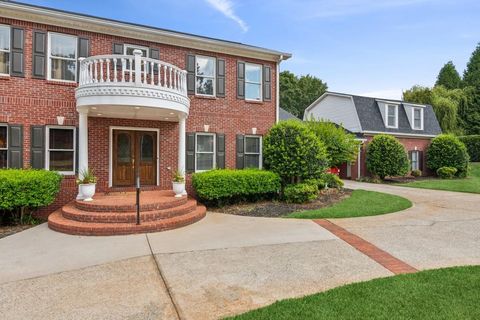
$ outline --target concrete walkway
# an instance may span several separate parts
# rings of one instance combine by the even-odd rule
[[[243,217],[209,213],[203,221],[184,228],[155,234],[111,237],[90,237],[70,236],[54,232],[42,225],[0,240],[0,313],[4,319],[215,319],[272,303],[279,299],[301,296],[335,287],[347,283],[393,275],[389,270],[312,221],[306,220]],[[333,223],[366,240],[395,257],[419,269],[466,264],[480,264],[480,195],[476,195],[347,182],[347,187],[374,190],[402,195],[415,202],[414,207],[405,211],[383,216],[349,219],[331,219]]]

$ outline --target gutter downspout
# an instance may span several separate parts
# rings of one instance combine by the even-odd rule
[[[280,81],[280,64],[283,59],[283,55],[280,55],[278,62],[277,60],[276,69],[276,121],[274,122],[278,123],[279,121],[279,117],[280,99],[280,87],[279,89]]]

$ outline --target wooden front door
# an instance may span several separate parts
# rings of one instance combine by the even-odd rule
[[[113,186],[134,186],[136,174],[140,174],[140,180],[142,185],[152,185],[156,184],[157,165],[157,133],[148,131],[113,130],[113,170],[112,174],[113,180]]]

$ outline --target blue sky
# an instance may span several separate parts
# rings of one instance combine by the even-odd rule
[[[289,70],[297,74],[312,74],[327,82],[330,90],[335,91],[370,95],[388,98],[400,98],[402,89],[406,89],[415,84],[432,86],[439,70],[447,61],[452,60],[462,73],[472,51],[480,40],[480,1],[476,0],[304,0],[184,0],[165,1],[159,0],[24,0],[23,2],[138,23],[246,43],[292,53],[294,58],[282,64],[282,70]]]

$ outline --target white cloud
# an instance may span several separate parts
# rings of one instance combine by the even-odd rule
[[[366,92],[358,94],[361,96],[364,96],[377,98],[388,99],[401,100],[403,95],[403,90],[401,89],[385,89],[387,90],[382,90]]]
[[[233,2],[229,0],[204,0],[208,3],[214,8],[219,11],[228,18],[236,22],[244,32],[248,31],[248,25],[239,17],[237,15],[234,10],[233,6],[234,6]]]

